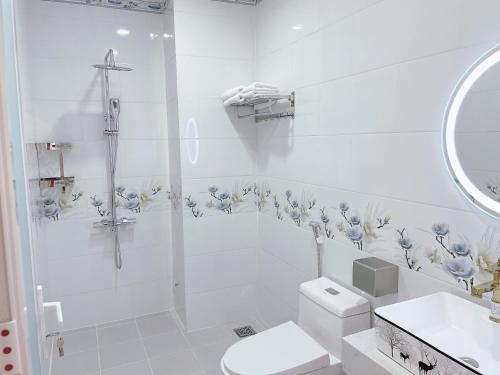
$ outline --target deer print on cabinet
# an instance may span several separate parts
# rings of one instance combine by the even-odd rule
[[[415,337],[377,316],[375,316],[375,324],[377,335],[378,347],[381,352],[415,375],[477,375],[482,373],[468,368],[459,362],[434,349],[423,341]]]

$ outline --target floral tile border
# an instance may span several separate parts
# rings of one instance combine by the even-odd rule
[[[110,215],[109,204],[108,205],[109,198],[107,193],[101,193],[89,192],[85,189],[78,186],[74,186],[64,191],[60,188],[50,188],[40,192],[38,186],[33,186],[31,190],[33,199],[32,205],[34,218],[48,223],[71,218],[102,218]],[[145,212],[149,212],[157,210],[167,210],[170,206],[171,192],[164,188],[162,183],[148,182],[143,184],[139,188],[122,185],[117,186],[115,191],[117,202],[117,206],[118,216],[133,216]]]
[[[271,187],[269,183],[263,181],[261,190],[267,191],[265,198],[260,203],[259,208],[262,213],[273,216],[276,220],[290,223],[304,229],[310,229],[309,223],[313,221],[320,223],[323,234],[327,239],[340,241],[351,245],[357,250],[367,252],[387,259],[411,270],[424,273],[432,277],[436,277],[462,289],[469,290],[476,284],[491,280],[497,260],[500,255],[500,241],[494,228],[486,228],[483,234],[473,242],[459,233],[455,233],[447,222],[430,222],[427,228],[412,228],[403,223],[398,222],[387,210],[375,204],[368,204],[361,210],[350,202],[340,201],[336,204],[319,201],[311,192],[298,192],[288,189],[280,191]],[[425,233],[425,239],[415,240],[416,234]]]
[[[185,217],[200,218],[209,215],[226,214],[230,215],[235,213],[252,212],[256,211],[259,207],[259,202],[266,193],[261,191],[259,185],[253,182],[235,182],[231,188],[220,185],[211,185],[206,188],[206,191],[188,194],[184,197]]]
[[[181,187],[172,185],[166,190],[163,185],[149,180],[138,188],[120,185],[116,188],[119,216],[133,216],[155,210],[182,209],[185,218],[199,219],[209,215],[228,215],[258,211],[301,228],[309,229],[311,220],[319,223],[326,238],[351,245],[354,249],[382,257],[416,272],[421,272],[467,290],[475,284],[490,280],[500,252],[500,241],[494,229],[486,228],[483,235],[474,240],[455,232],[453,227],[446,222],[430,222],[426,228],[413,228],[393,217],[387,209],[377,204],[364,204],[363,208],[349,202],[340,200],[334,203],[318,200],[312,192],[276,188],[265,182],[236,181],[231,188],[221,184],[207,186],[205,191],[182,193]],[[61,194],[52,189],[36,199],[35,215],[49,222],[72,217],[90,217],[101,218],[109,215],[106,195],[88,192],[75,186],[71,191]],[[416,239],[424,232],[424,238]]]

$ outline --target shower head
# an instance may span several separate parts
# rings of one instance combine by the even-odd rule
[[[105,64],[96,64],[92,66],[95,68],[104,70],[123,71],[132,71],[133,69],[129,67],[127,67],[116,65],[114,58],[115,51],[113,49],[109,49],[105,56],[104,63]]]
[[[106,70],[121,71],[133,71],[133,68],[115,65],[96,64],[91,66],[95,67],[94,68]]]

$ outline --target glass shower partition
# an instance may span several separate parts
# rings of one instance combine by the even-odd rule
[[[21,123],[18,80],[16,54],[14,8],[14,0],[4,0],[0,2],[1,10],[1,35],[4,47],[4,64],[6,80],[8,121],[11,139],[12,155],[16,198],[17,216],[22,257],[26,310],[26,317],[28,324],[28,341],[31,358],[32,375],[42,375],[40,356],[40,341],[38,335],[38,320],[36,312],[35,291],[33,276],[30,231],[30,225],[26,178],[24,164],[24,147]]]

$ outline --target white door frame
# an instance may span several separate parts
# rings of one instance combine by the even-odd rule
[[[16,321],[19,347],[21,375],[30,375],[30,356],[27,341],[28,333],[25,312],[24,289],[19,237],[16,210],[16,199],[14,190],[10,140],[7,111],[4,62],[3,42],[0,37],[0,304],[8,308],[0,309],[0,323],[11,321]]]

